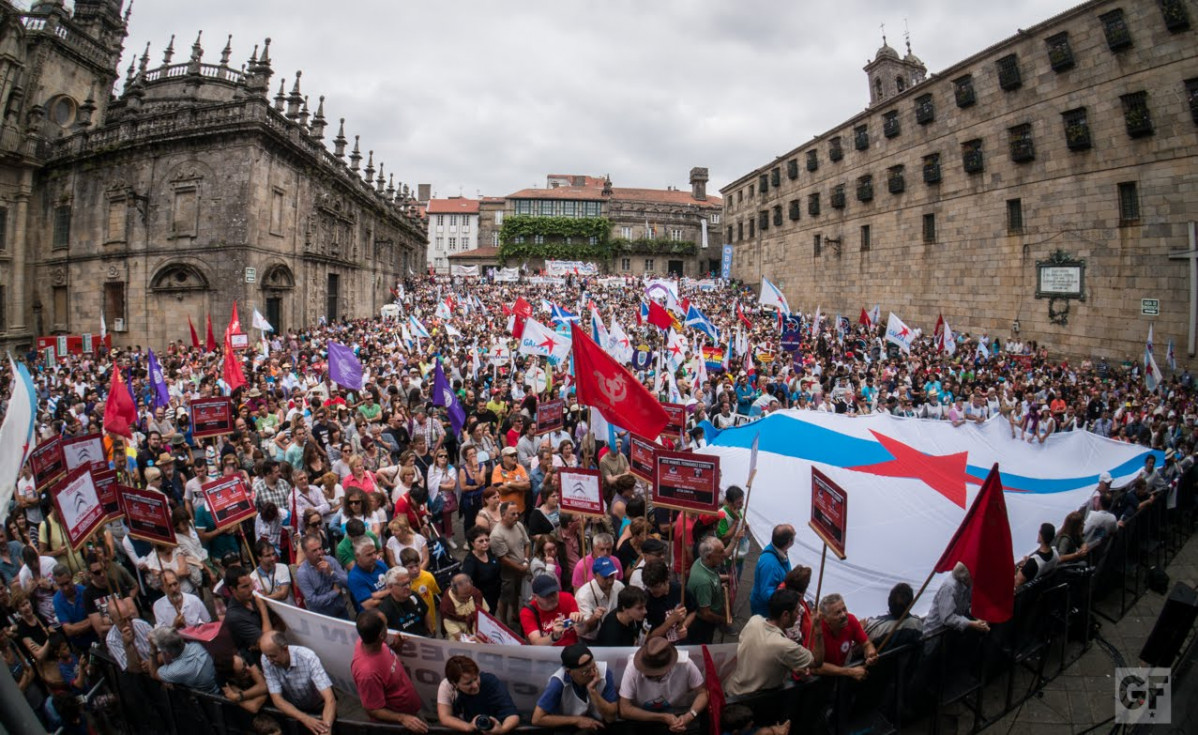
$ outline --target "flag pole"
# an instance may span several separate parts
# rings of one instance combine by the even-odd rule
[[[685,601],[687,567],[686,569],[686,552],[685,547],[686,539],[685,530],[686,532],[687,511],[681,510],[681,516],[680,545],[681,549],[680,560],[681,592]]]
[[[821,598],[822,584],[828,547],[826,542],[824,542],[819,571],[816,594],[816,603],[818,607]]]
[[[890,631],[877,647],[876,652],[880,655],[896,632],[898,631],[902,623],[909,615],[914,605],[920,598],[936,573],[934,568],[926,578],[918,591],[899,617]]]

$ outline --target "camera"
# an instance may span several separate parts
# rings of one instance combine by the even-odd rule
[[[486,715],[479,715],[474,718],[473,723],[476,729],[481,732],[490,732],[493,728],[494,724],[491,718]]]

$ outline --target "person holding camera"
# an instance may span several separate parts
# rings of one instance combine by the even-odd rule
[[[481,672],[473,659],[458,655],[448,658],[445,667],[445,678],[440,682],[437,693],[437,707],[439,724],[456,732],[483,732],[500,734],[514,731],[520,724],[519,715],[505,684],[492,674]]]

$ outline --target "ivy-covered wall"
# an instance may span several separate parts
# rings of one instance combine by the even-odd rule
[[[678,241],[655,239],[614,239],[610,237],[612,226],[610,220],[603,218],[543,217],[518,215],[505,218],[500,231],[500,258],[504,260],[529,258],[610,261],[613,257],[624,255],[673,255],[687,257],[697,255],[697,244],[691,241]],[[538,236],[545,241],[540,243],[535,241]],[[565,238],[572,238],[568,244]]]

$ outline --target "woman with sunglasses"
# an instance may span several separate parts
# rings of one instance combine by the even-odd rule
[[[459,511],[463,521],[463,528],[468,529],[474,527],[481,504],[482,492],[488,481],[488,477],[484,465],[479,461],[478,447],[474,445],[467,445],[462,452],[462,460],[458,478],[458,486],[461,492]]]
[[[431,523],[442,535],[453,550],[458,548],[454,540],[453,515],[459,505],[456,491],[458,480],[458,473],[454,466],[449,463],[449,450],[444,447],[435,452],[433,465],[429,468],[428,481],[429,498],[428,505],[431,516]]]
[[[361,521],[369,527],[367,520],[369,509],[367,505],[366,495],[359,488],[351,488],[345,492],[343,508],[335,523],[344,535],[346,524],[351,520],[356,519]]]

